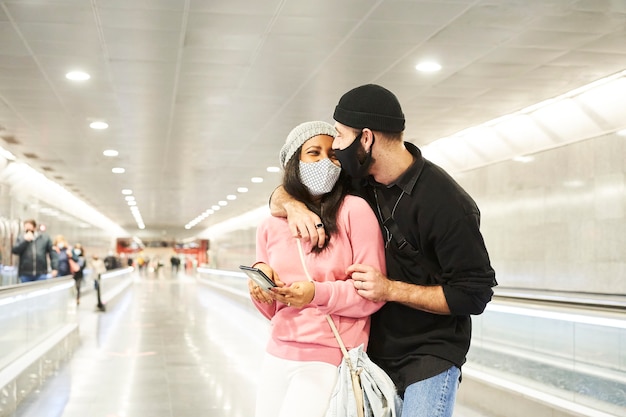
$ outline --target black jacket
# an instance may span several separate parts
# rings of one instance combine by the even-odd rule
[[[33,241],[26,241],[23,236],[18,236],[16,243],[12,249],[12,253],[19,256],[18,276],[25,275],[41,275],[48,273],[48,256],[50,260],[50,270],[58,270],[58,259],[56,251],[53,249],[52,242],[49,236],[45,234],[37,234]]]
[[[360,194],[368,200],[382,223],[383,214],[382,205],[386,204],[395,221],[399,232],[410,245],[400,250],[394,238],[390,238],[390,231],[381,224],[383,236],[389,240],[386,249],[387,274],[390,279],[421,285],[442,285],[451,315],[433,314],[392,302],[386,304],[372,316],[372,320],[368,355],[389,372],[401,391],[411,383],[433,376],[452,365],[461,366],[469,349],[471,334],[471,314],[481,314],[493,295],[492,289],[497,283],[480,230],[480,213],[474,201],[444,170],[423,158],[419,149],[410,143],[405,143],[414,158],[414,164],[391,186],[375,183],[372,178],[361,184]]]

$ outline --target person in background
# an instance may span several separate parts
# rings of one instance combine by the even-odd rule
[[[475,202],[463,188],[445,171],[423,157],[418,147],[403,140],[405,118],[397,97],[390,91],[378,85],[370,84],[354,88],[341,96],[334,113],[336,136],[332,147],[343,169],[352,179],[357,193],[365,198],[378,216],[385,239],[387,273],[366,262],[352,264],[345,271],[352,276],[356,290],[365,299],[387,303],[372,316],[369,356],[391,376],[404,399],[402,417],[448,417],[452,416],[463,363],[470,345],[471,333],[471,315],[481,314],[493,295],[492,287],[497,284],[480,229],[480,212]],[[272,198],[272,214],[288,216],[292,236],[299,235],[317,245],[323,244],[327,237],[324,229],[318,229],[319,215],[289,195],[289,191],[277,189]]]
[[[155,256],[152,260],[152,267],[155,275],[158,276],[161,270],[161,268],[165,265],[159,256]]]
[[[342,356],[338,343],[325,316],[331,315],[348,350],[367,343],[371,315],[383,305],[359,296],[346,269],[354,263],[374,265],[380,270],[385,271],[382,235],[373,212],[364,199],[346,194],[346,183],[331,147],[335,133],[333,127],[326,122],[316,121],[300,124],[290,132],[280,152],[280,162],[284,170],[283,185],[300,201],[319,215],[318,228],[324,228],[330,237],[321,248],[306,243],[303,249],[306,267],[314,281],[308,281],[302,262],[297,240],[292,237],[286,218],[270,217],[261,222],[257,230],[256,263],[252,265],[260,269],[278,285],[268,293],[249,280],[248,284],[251,297],[257,309],[271,321],[271,333],[261,371],[262,379],[257,392],[256,417],[324,417],[337,379]]]
[[[24,229],[24,233],[18,236],[15,244],[12,249],[12,253],[19,256],[18,269],[18,275],[21,283],[47,279],[48,274],[48,263],[49,261],[51,271],[50,273],[51,277],[57,276],[58,262],[57,253],[54,251],[51,239],[46,233],[36,231],[37,224],[35,220],[30,219],[23,222]]]
[[[79,269],[73,273],[73,277],[75,281],[75,283],[77,294],[76,302],[79,306],[80,300],[81,288],[84,276],[84,271],[86,264],[86,259],[83,246],[79,243],[76,243],[72,249],[71,248],[72,257],[78,265]]]
[[[94,281],[94,285],[96,290],[97,296],[97,303],[96,308],[100,311],[105,311],[106,309],[101,299],[101,275],[106,272],[106,268],[102,259],[100,259],[97,255],[93,255],[91,261],[90,265],[95,275]]]
[[[58,259],[58,276],[62,277],[70,275],[73,275],[72,269],[70,265],[70,259],[74,262],[78,261],[74,256],[70,247],[69,246],[67,241],[63,235],[56,235],[53,242],[53,247],[57,255]]]
[[[143,252],[140,252],[137,258],[137,264],[139,271],[140,276],[141,275],[145,275],[144,274],[147,268],[147,258]]]
[[[174,252],[171,257],[170,259],[172,274],[177,275],[180,267],[181,262],[179,257],[177,256],[176,252]]]
[[[111,270],[115,269],[119,267],[119,263],[113,252],[114,251],[109,251],[107,255],[104,259],[104,264],[106,268],[106,270]]]

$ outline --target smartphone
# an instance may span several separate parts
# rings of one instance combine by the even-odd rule
[[[277,286],[264,272],[257,268],[250,267],[242,265],[238,267],[245,272],[248,276],[251,279],[265,291],[269,291],[271,287],[272,288]]]

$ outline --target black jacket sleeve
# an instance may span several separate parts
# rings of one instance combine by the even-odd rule
[[[443,290],[451,313],[455,315],[462,315],[481,314],[493,295],[492,287],[496,285],[495,272],[491,266],[483,238],[479,230],[479,213],[471,213],[450,224],[439,241],[436,252],[442,268],[442,274]]]
[[[24,237],[18,237],[17,240],[16,244],[14,245],[12,249],[12,253],[16,255],[21,255],[29,244],[29,242],[24,239],[22,238]]]

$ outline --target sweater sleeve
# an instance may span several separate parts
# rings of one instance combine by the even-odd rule
[[[257,229],[256,240],[256,263],[262,262],[269,265],[268,246],[267,235],[268,231],[265,223],[261,223]],[[268,319],[272,319],[276,312],[276,302],[269,304],[259,302],[252,298],[250,299],[254,305],[261,314]]]
[[[340,219],[346,231],[352,253],[352,263],[368,265],[380,270],[382,274],[386,275],[386,268],[383,239],[377,220],[369,205],[361,198],[353,196],[348,196],[342,209]],[[322,313],[339,315],[356,318],[369,316],[383,306],[384,302],[372,302],[360,296],[354,286],[352,279],[320,282],[315,283],[316,288],[313,302]]]

